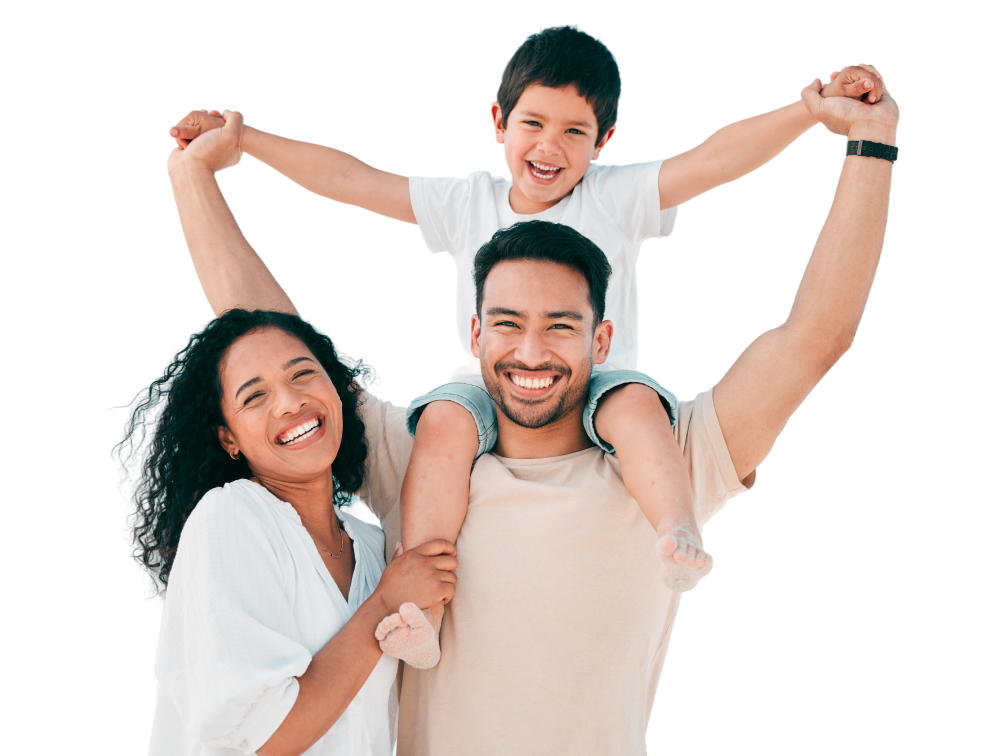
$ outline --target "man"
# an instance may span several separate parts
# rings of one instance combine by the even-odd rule
[[[590,444],[581,423],[590,366],[608,353],[612,329],[595,321],[594,289],[579,268],[547,258],[545,235],[530,241],[537,253],[487,261],[480,308],[473,321],[472,346],[498,407],[498,439],[493,453],[478,460],[471,477],[469,514],[456,545],[460,560],[457,590],[442,629],[442,661],[432,670],[406,669],[401,687],[400,754],[644,753],[646,728],[678,602],[678,594],[664,591],[653,547],[655,535],[624,488],[617,459]],[[876,272],[887,214],[891,161],[866,155],[893,151],[865,144],[894,145],[898,112],[889,94],[874,106],[846,98],[821,99],[817,80],[802,93],[809,110],[831,130],[863,145],[846,159],[836,196],[786,322],[754,340],[714,389],[679,405],[675,434],[687,463],[700,526],[731,497],[746,489],[794,410],[851,343]],[[184,152],[172,152],[170,170],[184,229],[201,282],[216,314],[236,306],[295,311],[289,300],[240,233],[215,184],[212,173],[240,160],[232,127],[199,136]],[[365,496],[391,536],[399,531],[396,503],[408,447],[401,412],[375,400],[365,419],[372,448]],[[539,370],[566,377],[565,388],[530,406],[505,381],[509,372]],[[629,400],[628,386],[606,400]]]

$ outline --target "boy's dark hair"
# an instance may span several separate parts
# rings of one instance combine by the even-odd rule
[[[216,428],[225,424],[220,403],[223,394],[218,365],[233,342],[245,334],[276,327],[303,342],[324,367],[338,391],[342,405],[343,438],[332,468],[335,494],[339,504],[350,500],[349,493],[361,487],[367,452],[365,429],[359,409],[359,391],[383,383],[372,367],[343,353],[329,336],[307,320],[290,314],[261,310],[231,310],[221,317],[212,319],[188,337],[187,345],[173,353],[159,377],[139,392],[124,408],[129,410],[120,441],[111,449],[111,458],[118,463],[118,492],[126,502],[125,542],[147,585],[143,601],[162,600],[184,521],[208,490],[251,475],[243,454],[233,461],[220,446]]]
[[[593,109],[598,125],[597,144],[616,123],[621,86],[618,67],[612,54],[601,42],[571,26],[549,28],[531,36],[520,46],[506,66],[497,97],[502,115],[502,124],[506,129],[508,117],[526,88],[534,84],[559,89],[572,83]]]
[[[545,221],[535,220],[517,223],[508,228],[497,231],[488,242],[481,246],[475,257],[473,271],[476,290],[476,315],[481,316],[485,280],[492,269],[500,263],[513,260],[537,260],[561,264],[578,271],[584,276],[589,288],[589,300],[595,316],[593,328],[604,319],[605,302],[609,279],[612,273],[612,268],[604,252],[591,241],[569,226]]]

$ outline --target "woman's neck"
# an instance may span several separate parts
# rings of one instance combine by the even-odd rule
[[[291,482],[271,479],[266,476],[255,474],[254,479],[278,498],[290,504],[296,511],[307,530],[312,533],[326,533],[330,530],[331,512],[333,501],[333,480],[330,474],[322,475],[309,481]]]

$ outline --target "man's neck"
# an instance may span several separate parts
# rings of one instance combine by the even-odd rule
[[[492,452],[502,457],[516,459],[536,459],[563,456],[594,446],[585,431],[582,420],[582,408],[564,414],[560,419],[539,428],[525,428],[513,422],[498,408],[497,414],[498,424],[498,438]]]

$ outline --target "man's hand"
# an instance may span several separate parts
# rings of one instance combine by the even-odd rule
[[[218,119],[223,123],[221,128],[212,128],[191,141],[185,148],[179,148],[172,151],[168,161],[168,172],[173,175],[182,165],[197,163],[204,165],[210,172],[215,173],[239,162],[241,156],[240,141],[243,123],[242,116],[239,112],[224,111]],[[203,113],[203,116],[214,117]]]
[[[830,82],[824,86],[820,93],[822,97],[851,97],[872,104],[878,103],[885,91],[882,78],[876,68],[866,63],[858,66],[849,66],[832,73]]]
[[[821,80],[815,79],[812,83],[803,89],[801,94],[805,105],[810,113],[834,133],[846,136],[851,140],[862,139],[893,145],[899,116],[897,105],[881,81],[880,100],[872,104],[855,99],[855,94],[849,97],[833,96],[823,97]]]
[[[185,149],[190,142],[200,135],[213,129],[222,128],[225,122],[220,112],[215,110],[209,111],[203,109],[191,112],[174,127],[170,128],[170,135],[174,137],[180,149]]]

